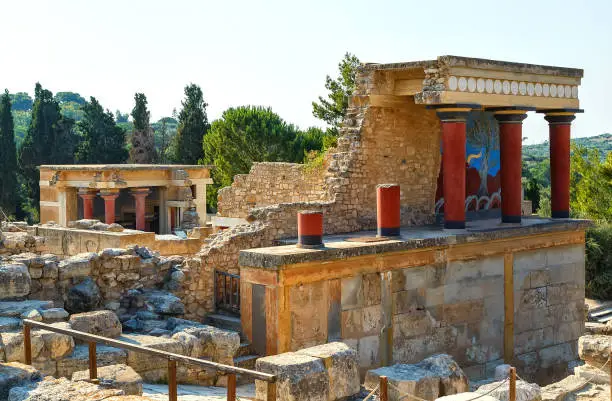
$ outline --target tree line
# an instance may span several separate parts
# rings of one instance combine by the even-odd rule
[[[135,93],[132,113],[113,112],[104,108],[95,97],[85,98],[75,92],[52,92],[36,83],[33,99],[25,91],[12,94],[6,90],[0,99],[0,208],[14,217],[34,222],[38,220],[40,195],[38,166],[46,164],[118,164],[127,163],[150,164],[209,164],[214,166],[212,176],[214,183],[208,193],[207,205],[213,211],[216,207],[216,195],[219,188],[230,185],[235,174],[247,173],[254,162],[277,161],[302,163],[318,160],[326,149],[334,145],[355,83],[355,73],[360,61],[348,52],[340,63],[338,78],[326,77],[327,96],[312,103],[313,115],[328,124],[328,129],[313,127],[303,130],[285,121],[268,107],[250,106],[230,107],[218,120],[208,123],[207,106],[202,90],[196,83],[185,86],[180,111],[173,110],[172,116],[151,123],[147,99],[144,93]]]

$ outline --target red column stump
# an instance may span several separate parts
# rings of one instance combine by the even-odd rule
[[[147,188],[133,188],[130,193],[134,197],[135,201],[136,219],[136,230],[144,231],[146,230],[145,213],[145,198],[152,192]]]
[[[113,224],[115,221],[115,202],[119,195],[117,191],[101,191],[100,196],[104,199],[105,205],[105,224]]]
[[[323,213],[318,211],[300,211],[297,216],[298,234],[298,247],[307,248],[318,248],[323,246]]]
[[[400,222],[401,218],[400,213],[400,187],[396,184],[381,184],[377,186],[377,236],[400,236]]]

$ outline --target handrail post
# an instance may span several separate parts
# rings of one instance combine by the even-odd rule
[[[516,371],[515,367],[510,367],[509,372],[510,379],[509,388],[509,401],[515,401],[516,399]]]
[[[388,378],[385,376],[380,376],[380,401],[388,401]]]
[[[94,382],[98,380],[97,373],[97,349],[96,342],[90,340],[89,345],[89,377],[90,381]]]
[[[267,384],[267,390],[266,401],[275,401],[277,400],[276,393],[276,382],[266,382]]]
[[[168,360],[168,387],[169,401],[177,401],[178,396],[177,385],[177,366],[176,361],[172,360]]]
[[[31,329],[29,325],[24,322],[23,325],[23,334],[24,350],[24,354],[25,364],[30,365],[32,365],[31,342]]]
[[[228,374],[227,377],[228,378],[227,383],[227,401],[236,401],[236,375],[234,374]]]

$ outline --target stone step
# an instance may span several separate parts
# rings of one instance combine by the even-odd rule
[[[235,357],[238,357],[250,355],[255,355],[256,353],[250,342],[241,342],[240,346],[237,352],[236,353]]]
[[[71,378],[74,373],[80,371],[87,370],[89,366],[89,350],[88,345],[76,345],[71,355],[57,361],[57,374],[61,377]],[[98,344],[96,349],[97,361],[97,366],[100,367],[119,364],[126,364],[128,355],[126,350],[116,348]]]
[[[220,314],[209,314],[206,318],[206,324],[222,329],[234,331],[240,333],[242,339],[244,339],[242,334],[242,330],[240,318],[232,316]]]
[[[53,301],[26,300],[24,301],[0,301],[0,317],[20,317],[23,313],[28,312],[34,309],[38,310],[42,310],[49,309],[54,307]]]
[[[246,369],[255,370],[255,366],[256,362],[259,357],[258,355],[247,355],[234,358],[234,366],[237,367]],[[237,385],[242,385],[247,384],[254,383],[254,379],[251,377],[239,374],[236,376]]]

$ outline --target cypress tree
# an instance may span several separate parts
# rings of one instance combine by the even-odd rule
[[[132,163],[143,164],[148,164],[152,163],[155,157],[155,148],[153,130],[150,124],[150,113],[147,109],[147,101],[146,96],[142,93],[135,93],[135,105],[131,114],[133,119],[134,129],[131,139],[130,160]]]
[[[35,88],[35,96],[30,125],[18,153],[18,160],[25,188],[25,194],[28,198],[29,207],[32,212],[37,208],[40,200],[38,166],[46,164],[69,164],[74,162],[74,138],[72,134],[72,128],[73,120],[61,116],[60,108],[51,91],[43,89],[38,82]]]
[[[197,164],[203,156],[203,139],[210,127],[207,117],[206,110],[207,104],[204,100],[202,91],[200,87],[194,84],[190,84],[185,87],[185,98],[182,102],[183,107],[179,114],[179,121],[177,133],[175,137],[176,142],[174,160],[176,162],[184,164]]]
[[[87,164],[116,164],[125,163],[128,157],[128,152],[126,148],[126,137],[124,129],[116,125],[113,114],[109,110],[105,111],[98,101],[92,96],[89,102],[83,106],[84,116],[82,120],[77,123],[77,129],[81,137],[81,142],[77,151],[77,162]]]
[[[16,148],[14,138],[14,124],[11,109],[11,102],[8,90],[6,90],[0,101],[0,206],[6,213],[10,215],[15,213],[18,199],[17,196],[17,169]]]

